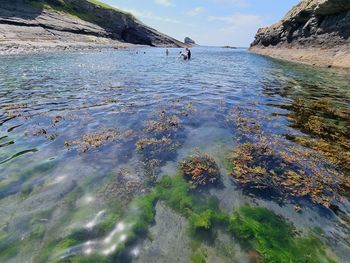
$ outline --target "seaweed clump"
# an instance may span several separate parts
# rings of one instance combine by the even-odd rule
[[[318,100],[309,102],[304,99],[296,98],[291,105],[284,107],[289,110],[288,119],[291,123],[291,127],[296,128],[307,135],[287,135],[286,138],[301,145],[312,149],[322,154],[328,160],[336,165],[346,174],[350,174],[350,132],[349,128],[350,124],[350,113],[349,109],[338,107],[330,102],[329,100]],[[350,190],[349,177],[342,183],[342,187],[348,192]]]
[[[179,138],[179,132],[182,128],[180,120],[177,115],[173,114],[172,115],[164,110],[163,109],[154,119],[146,121],[143,131],[143,135],[136,143],[136,147],[139,152],[143,154],[145,161],[158,160],[164,160],[171,159],[176,150],[180,146]]]
[[[292,196],[301,198],[303,197],[310,198],[313,202],[329,208],[331,204],[335,200],[340,201],[344,200],[340,197],[341,185],[344,181],[345,177],[336,168],[333,164],[328,162],[314,150],[298,146],[289,142],[282,136],[271,134],[267,134],[263,131],[259,122],[260,116],[258,112],[247,117],[241,110],[231,112],[236,120],[237,130],[245,135],[238,141],[236,146],[228,156],[227,165],[231,175],[244,187],[255,190],[255,193],[264,194],[264,191],[268,190],[280,197],[284,198]]]
[[[220,178],[220,172],[218,166],[213,158],[206,154],[197,153],[197,154],[191,156],[181,162],[180,163],[180,168],[186,178],[190,181],[191,185],[195,188],[208,185],[217,183]]]
[[[131,139],[134,137],[134,133],[131,131],[127,131],[123,132],[116,129],[104,129],[106,130],[97,131],[99,132],[88,133],[82,136],[82,138],[71,141],[65,141],[65,146],[68,147],[77,146],[79,151],[82,152],[87,152],[89,149],[94,148],[98,148],[107,144],[111,142]]]
[[[231,171],[230,175],[234,177],[243,186],[259,190],[264,190],[269,189],[274,191],[282,197],[292,196],[299,197],[310,197],[313,202],[329,207],[331,202],[336,199],[341,200],[339,194],[340,186],[334,175],[330,172],[321,173],[315,169],[312,177],[304,167],[298,165],[299,158],[292,154],[282,151],[278,152],[271,148],[266,141],[261,141],[257,143],[251,143],[249,142],[238,145],[228,157],[228,161]],[[309,168],[312,172],[313,167]]]

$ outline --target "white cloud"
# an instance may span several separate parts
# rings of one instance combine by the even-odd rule
[[[196,16],[204,12],[206,10],[202,7],[198,7],[194,8],[188,11],[187,14],[187,15],[192,16]]]
[[[174,4],[170,1],[172,0],[155,0],[155,4],[156,3],[160,5],[167,6],[171,6]]]
[[[180,24],[182,23],[178,20],[167,17],[158,16],[148,11],[140,11],[136,9],[132,9],[122,8],[121,9],[132,14],[136,17],[140,19],[154,20],[157,21],[166,22],[176,24]],[[114,6],[118,8],[120,7]]]
[[[224,24],[220,27],[222,28],[217,28],[218,25],[214,25],[217,29],[217,33],[213,32],[216,36],[216,41],[222,43],[226,43],[230,45],[243,46],[248,46],[252,42],[253,38],[259,27],[262,27],[264,22],[263,18],[257,15],[237,13],[230,16],[209,16],[207,21],[216,22],[220,22]]]
[[[262,17],[255,15],[238,13],[230,16],[209,16],[208,19],[210,21],[219,21],[224,22],[228,24],[230,24],[230,26],[245,28],[250,27],[257,27],[261,25],[263,21]]]
[[[212,2],[214,2],[218,4],[230,5],[233,6],[244,7],[249,6],[250,2],[249,4],[248,0],[212,0]]]

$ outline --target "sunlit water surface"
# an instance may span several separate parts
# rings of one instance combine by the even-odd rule
[[[177,61],[175,57],[179,50],[172,50],[167,58],[163,49],[146,49],[81,53],[55,53],[1,57],[0,73],[0,257],[2,262],[40,262],[64,260],[78,255],[85,257],[95,254],[108,256],[128,240],[132,222],[128,222],[125,215],[138,212],[131,204],[136,197],[148,192],[163,175],[176,175],[179,161],[198,151],[209,154],[217,161],[222,174],[222,187],[210,189],[210,194],[218,198],[222,209],[229,212],[243,204],[264,206],[292,221],[299,230],[321,229],[319,236],[339,262],[350,262],[349,216],[350,206],[345,193],[343,202],[339,204],[342,216],[307,199],[297,200],[302,207],[302,213],[296,213],[292,198],[282,203],[270,198],[245,191],[228,173],[225,166],[226,157],[239,139],[234,117],[230,118],[233,109],[239,109],[259,123],[266,134],[279,135],[288,145],[296,143],[282,136],[286,134],[300,135],[304,131],[295,126],[288,116],[297,101],[326,101],[344,112],[350,112],[350,72],[328,69],[320,69],[277,61],[253,54],[244,49],[194,48],[191,62]],[[181,216],[159,202],[154,223],[149,227],[150,237],[141,237],[129,247],[120,260],[127,262],[189,262],[191,253],[186,231],[187,221]],[[163,121],[167,118],[176,118],[176,129],[167,135],[173,141],[167,145],[146,149],[147,139],[153,138],[152,131],[146,129],[152,121]],[[221,253],[214,244],[208,256],[210,262],[249,262],[249,258],[236,242],[224,235],[219,235],[219,241],[227,244],[234,252],[234,256]],[[81,244],[65,239],[73,233],[84,233]],[[108,231],[101,236],[99,230],[102,222]]]

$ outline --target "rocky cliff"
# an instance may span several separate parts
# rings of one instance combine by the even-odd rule
[[[127,43],[155,46],[171,46],[178,47],[183,46],[183,43],[163,34],[144,24],[130,14],[93,0],[1,0],[0,9],[0,46],[4,47],[13,47],[26,45],[31,46],[54,46],[77,45],[105,44],[120,45]]]
[[[195,41],[192,39],[188,37],[185,37],[184,42],[186,44],[192,46],[196,46],[197,45]]]
[[[310,64],[325,65],[325,66],[350,67],[350,0],[303,0],[288,12],[286,16],[279,22],[270,27],[259,29],[251,46],[251,50],[258,53],[284,59],[298,61]]]

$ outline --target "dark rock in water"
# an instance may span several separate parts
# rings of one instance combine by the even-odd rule
[[[226,45],[227,46],[223,46],[222,48],[233,49],[237,49],[237,48],[232,46]]]
[[[350,0],[302,0],[299,4],[292,8],[282,20],[269,27],[259,29],[251,46],[252,50],[260,54],[259,50],[278,49],[288,48],[299,49],[298,53],[298,57],[293,57],[294,60],[305,60],[309,55],[309,65],[313,59],[311,54],[299,52],[300,50],[315,49],[314,57],[320,56],[331,57],[320,62],[316,61],[316,64],[322,64],[327,67],[330,63],[336,66],[350,67]],[[261,52],[268,55],[274,55],[267,52]],[[292,58],[291,53],[288,58]],[[320,54],[320,49],[323,54]],[[332,50],[327,54],[326,52]],[[334,63],[335,59],[337,63]]]
[[[194,46],[197,45],[195,41],[188,37],[187,36],[184,40],[184,43],[188,45]]]
[[[60,41],[83,42],[94,42],[105,43],[109,40],[114,40],[126,43],[139,44],[154,46],[166,46],[183,47],[183,43],[161,33],[152,28],[147,26],[137,19],[131,14],[127,13],[97,1],[77,0],[2,0],[0,7],[0,40],[27,41]]]

